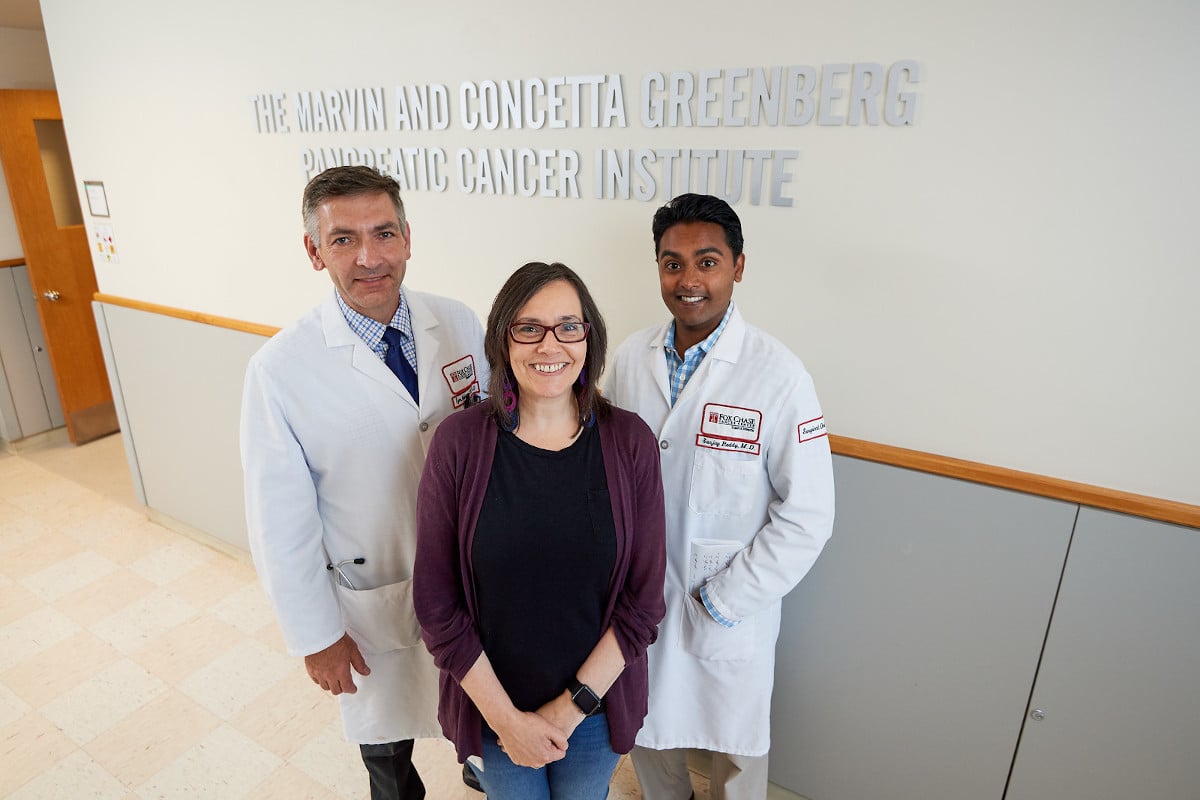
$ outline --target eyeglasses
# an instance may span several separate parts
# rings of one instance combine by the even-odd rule
[[[520,322],[509,326],[510,337],[517,343],[533,344],[542,342],[548,332],[552,331],[556,339],[561,343],[575,343],[585,340],[590,329],[590,323],[573,321],[566,321],[553,326],[547,326],[530,322]]]

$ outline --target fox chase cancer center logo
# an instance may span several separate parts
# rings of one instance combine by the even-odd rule
[[[476,376],[476,371],[473,356],[469,354],[442,367],[442,373],[450,389],[453,407],[457,409],[462,406],[473,393],[478,393],[480,389]]]
[[[758,455],[761,451],[760,439],[762,423],[762,413],[756,410],[713,403],[704,405],[700,431],[697,435],[696,444],[702,447],[748,453]]]

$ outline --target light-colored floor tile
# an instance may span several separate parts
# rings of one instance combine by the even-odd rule
[[[286,759],[301,749],[339,719],[338,703],[334,697],[315,686],[304,670],[301,659],[294,658],[290,673],[246,706],[229,721],[231,725],[279,757]]]
[[[87,550],[86,546],[65,537],[53,535],[53,526],[40,519],[32,526],[40,530],[39,534],[29,538],[22,544],[7,551],[0,561],[0,572],[18,582],[25,577],[40,571]]]
[[[119,433],[78,446],[72,446],[68,442],[23,453],[23,460],[88,488],[116,503],[132,506],[137,505],[133,489],[132,477],[125,457],[124,443]]]
[[[338,796],[314,781],[306,775],[290,765],[285,764],[270,775],[262,784],[253,788],[249,796],[257,800],[341,800]],[[435,794],[426,794],[430,798],[441,798]]]
[[[33,707],[38,708],[79,685],[121,658],[121,654],[113,647],[85,629],[0,674],[0,681]]]
[[[182,537],[177,537],[174,541],[140,559],[135,560],[128,565],[129,569],[147,580],[160,586],[164,586],[190,573],[199,567],[213,560],[217,554],[212,550]]]
[[[0,524],[0,560],[5,564],[16,564],[14,557],[19,556],[23,548],[43,537],[52,536],[56,531],[48,522],[22,512],[20,516]],[[20,569],[10,570],[18,579],[25,573]],[[0,568],[0,575],[8,577],[9,570]]]
[[[196,670],[179,684],[179,689],[198,703],[224,720],[229,720],[257,697],[293,672],[296,666],[295,660],[279,654],[253,640],[239,643],[208,664]]]
[[[56,725],[77,744],[85,744],[117,724],[130,714],[142,707],[167,690],[167,685],[128,659],[122,659],[105,668],[78,686],[42,707],[41,714]]]
[[[50,800],[54,798],[88,798],[92,800],[121,800],[127,796],[127,788],[85,753],[76,751],[11,795],[11,800]]]
[[[216,617],[228,623],[244,633],[252,635],[267,626],[275,624],[274,614],[260,585],[256,582],[247,585],[238,590],[213,607],[212,612]]]
[[[0,498],[0,526],[14,521],[23,516],[27,516],[24,511]]]
[[[31,657],[68,638],[81,629],[68,617],[52,607],[42,607],[14,620],[0,628],[0,672],[5,671]]]
[[[84,746],[88,754],[129,787],[138,787],[180,757],[214,731],[221,723],[219,719],[176,690],[170,690],[160,695]]]
[[[76,749],[76,745],[54,725],[38,714],[33,712],[0,729],[0,797],[5,797],[39,775],[50,770],[60,761]]]
[[[146,595],[114,614],[89,626],[94,633],[126,654],[146,646],[151,641],[196,615],[196,609],[161,588]]]
[[[86,550],[50,565],[39,571],[27,574],[19,580],[21,584],[48,602],[52,602],[87,586],[118,569],[117,564],[90,550]]]
[[[8,576],[0,576],[0,627],[4,626],[13,621],[43,606],[44,601],[19,583]]]
[[[87,518],[60,525],[58,529],[61,534],[82,542],[90,546],[115,534],[134,529],[148,522],[145,511],[119,505],[108,503],[91,516]]]
[[[80,625],[86,627],[121,611],[156,589],[155,585],[124,568],[118,569],[86,587],[66,595],[55,602],[54,606]]]
[[[369,780],[358,747],[345,741],[340,721],[328,726],[307,745],[299,750],[288,761],[316,782],[340,797],[351,798],[366,797]]]
[[[257,579],[252,569],[223,554],[213,553],[213,559],[204,566],[209,568],[193,570],[164,585],[172,594],[199,609],[209,609],[242,589],[256,584]]]
[[[126,565],[143,558],[168,544],[174,535],[149,520],[143,518],[130,522],[122,522],[119,529],[107,531],[90,544],[90,548],[119,564]]]
[[[130,657],[149,672],[173,685],[177,685],[198,669],[204,667],[242,641],[240,633],[229,625],[206,614],[200,614],[179,625],[132,652]]]
[[[97,513],[106,502],[101,496],[78,484],[39,470],[40,474],[34,473],[32,484],[27,492],[20,494],[5,495],[5,501],[29,514],[35,515],[57,526],[84,519]]]
[[[260,629],[254,636],[255,639],[265,644],[272,649],[282,654],[289,655],[286,644],[284,640],[282,632],[278,625],[274,624],[269,624]]]
[[[40,513],[77,502],[88,497],[90,491],[77,483],[45,470],[23,459],[24,468],[8,476],[0,486],[0,498],[28,513]]]
[[[32,710],[32,706],[3,683],[0,683],[0,729],[23,717]]]
[[[143,799],[208,797],[236,800],[250,797],[254,787],[259,785],[282,764],[280,760],[231,727],[222,725],[207,736],[199,743],[137,788],[137,795]]]

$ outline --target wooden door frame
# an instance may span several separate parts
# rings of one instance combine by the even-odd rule
[[[40,152],[34,120],[62,120],[56,92],[49,90],[0,90],[0,152],[24,258],[38,302],[39,315],[71,440],[78,445],[116,430],[116,414],[91,302],[98,289],[85,224],[58,227],[40,156],[31,164],[27,154]],[[52,306],[44,299],[47,292],[59,292],[62,298]],[[76,269],[61,267],[63,263],[76,265]]]

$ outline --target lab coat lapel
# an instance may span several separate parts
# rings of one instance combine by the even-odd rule
[[[735,305],[724,330],[713,346],[705,360],[710,359],[732,363],[737,363],[741,353],[746,331],[745,323],[740,311]]]
[[[406,293],[411,316],[417,353],[418,388],[421,396],[425,397],[427,392],[434,392],[441,396],[443,385],[447,385],[441,371],[443,365],[462,354],[440,353],[440,340],[436,333],[439,323],[435,315],[418,293],[410,291]]]
[[[331,293],[322,307],[322,323],[326,344],[331,350],[344,350],[344,356],[356,370],[385,387],[411,404],[415,405],[414,401],[399,379],[375,353],[349,326],[334,295]]]
[[[668,408],[670,408],[670,379],[665,352],[664,341],[667,331],[671,323],[666,323],[651,340],[649,347],[656,354],[651,363],[655,365],[652,371],[654,382]]]

